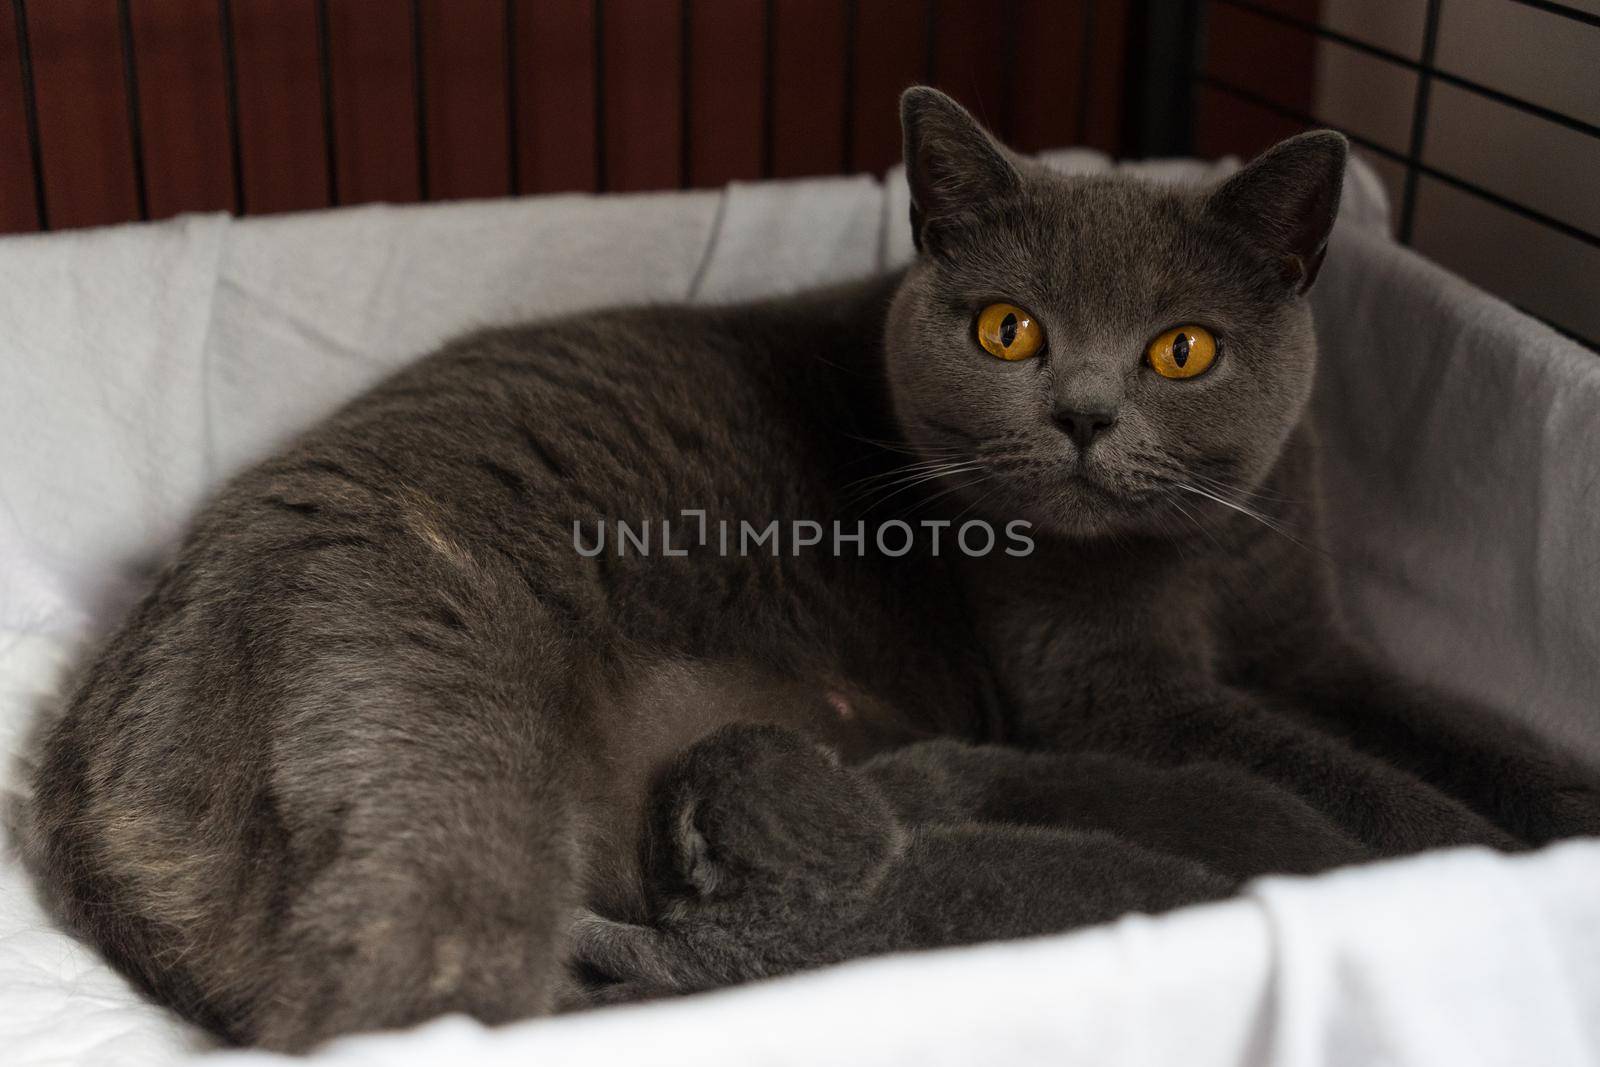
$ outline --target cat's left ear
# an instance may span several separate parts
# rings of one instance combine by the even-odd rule
[[[1207,209],[1244,231],[1254,243],[1280,260],[1286,282],[1302,294],[1310,288],[1320,269],[1337,212],[1348,151],[1348,140],[1336,131],[1322,130],[1305,133],[1280,142],[1231,177],[1210,195]]]
[[[1021,178],[1008,153],[962,106],[942,92],[923,86],[913,86],[901,96],[901,118],[904,137],[904,158],[911,195],[911,222],[916,249],[936,247],[940,230],[949,224],[977,214],[1020,187]]]

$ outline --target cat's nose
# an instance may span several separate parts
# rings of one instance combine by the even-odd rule
[[[1096,437],[1113,426],[1117,420],[1117,410],[1110,407],[1098,407],[1082,410],[1060,407],[1054,411],[1053,418],[1058,427],[1068,434],[1080,450],[1086,450]]]

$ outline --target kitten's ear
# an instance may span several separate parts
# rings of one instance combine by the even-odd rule
[[[1337,132],[1322,130],[1305,133],[1280,142],[1223,183],[1209,198],[1208,207],[1216,215],[1245,231],[1252,241],[1281,260],[1286,281],[1302,293],[1309,289],[1318,274],[1337,212],[1348,151],[1348,140]]]
[[[914,242],[919,251],[936,246],[940,228],[964,216],[976,215],[988,204],[1018,189],[1021,178],[1006,149],[993,139],[964,108],[942,92],[923,86],[914,86],[901,96],[901,117],[904,139],[904,158],[911,195],[911,221]]]
[[[691,795],[683,795],[671,813],[670,825],[671,841],[677,872],[682,881],[700,897],[709,897],[715,892],[720,881],[720,871],[712,858],[707,840],[697,825],[698,801]]]

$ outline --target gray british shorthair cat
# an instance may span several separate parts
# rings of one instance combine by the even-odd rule
[[[1197,763],[1164,775],[1136,762],[1097,754],[1036,754],[943,740],[917,743],[845,768],[830,750],[776,726],[731,723],[693,745],[666,768],[654,790],[643,861],[652,922],[646,926],[590,917],[580,920],[577,955],[610,983],[595,990],[596,1002],[615,1003],[698,991],[876,954],[1057,932],[1139,911],[1154,912],[1230,894],[1244,876],[1269,871],[1312,871],[1365,858],[1366,850],[1295,797],[1225,767]]]
[[[724,723],[756,720],[791,727],[856,759],[933,735],[1145,760],[1157,780],[1196,759],[1237,768],[1304,800],[1373,855],[1470,842],[1514,847],[1600,826],[1600,802],[1575,767],[1485,715],[1395,681],[1355,650],[1335,616],[1315,538],[1310,435],[1301,418],[1316,359],[1307,301],[1338,201],[1345,141],[1327,132],[1290,139],[1214,190],[1158,187],[1119,177],[1065,178],[1009,154],[946,96],[913,88],[902,103],[919,257],[904,274],[746,307],[610,309],[469,336],[397,374],[225,487],[203,510],[151,591],[87,664],[40,742],[24,850],[61,917],[155,997],[232,1042],[302,1050],[329,1036],[461,1011],[495,1023],[586,1000],[583,970],[567,966],[580,906],[617,921],[649,918],[637,859],[649,782],[672,756]],[[574,522],[662,520],[702,507],[709,522],[854,519],[853,486],[889,483],[871,517],[1036,522],[1031,556],[858,552],[723,553],[674,524],[676,555],[575,551]]]

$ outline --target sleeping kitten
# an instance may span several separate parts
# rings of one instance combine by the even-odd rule
[[[1556,755],[1453,704],[1398,684],[1354,653],[1333,613],[1310,513],[1278,498],[1315,499],[1302,413],[1316,355],[1305,301],[1336,205],[1345,143],[1329,133],[1290,140],[1213,191],[1158,187],[1119,177],[1065,178],[1010,155],[940,93],[912,89],[902,103],[919,258],[905,275],[737,308],[604,309],[468,337],[402,371],[222,489],[200,514],[155,586],[85,668],[42,740],[23,842],[46,893],[66,921],[155,997],[231,1041],[300,1050],[330,1036],[462,1011],[491,1022],[549,1012],[567,997],[570,923],[582,905],[619,919],[644,916],[635,852],[647,784],[660,763],[721,724],[768,716],[860,757],[917,737],[1010,738],[1037,748],[1109,750],[1171,766],[1198,759],[1241,766],[1322,809],[1366,848],[1385,854],[1469,841],[1509,846],[1600,827],[1600,805]],[[955,551],[726,553],[691,537],[682,510],[705,509],[707,523],[853,519],[852,488],[900,472],[871,519],[1035,521],[1035,553],[970,559]],[[673,520],[672,553],[579,552],[574,523]]]
[[[579,923],[577,958],[611,983],[597,987],[592,1000],[609,1003],[713,988],[869,955],[1048,933],[1112,919],[1131,911],[1157,912],[1230,893],[1238,879],[1102,830],[1030,827],[969,821],[974,814],[935,794],[954,784],[958,793],[988,793],[1001,775],[989,762],[1011,763],[1012,752],[936,742],[940,788],[928,790],[919,745],[875,758],[855,769],[845,768],[831,752],[789,731],[767,726],[729,725],[695,744],[671,764],[656,787],[646,844],[653,922],[640,926],[591,917]],[[1306,809],[1296,812],[1308,836],[1327,845],[1322,864],[1358,858],[1360,850]],[[1042,761],[1030,789],[1045,794],[1080,771],[1071,757],[1022,757]],[[1264,788],[1267,820],[1283,812],[1282,795]],[[905,818],[933,803],[947,819],[924,821]],[[1189,823],[1181,810],[1168,809],[1168,823]],[[1103,775],[1093,785],[1114,790],[1120,783]]]

